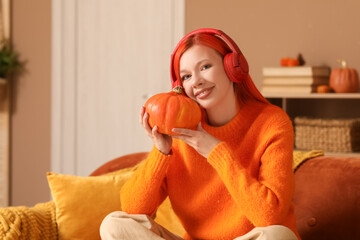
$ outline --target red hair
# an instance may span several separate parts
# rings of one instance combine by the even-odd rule
[[[174,61],[173,66],[175,74],[177,79],[180,79],[179,71],[180,65],[180,60],[183,53],[191,47],[195,45],[203,45],[211,48],[215,50],[224,58],[225,55],[231,52],[231,50],[224,40],[214,35],[205,33],[199,33],[189,37],[179,45],[176,52],[174,56]],[[238,100],[240,103],[244,103],[250,100],[254,100],[266,103],[269,103],[262,95],[256,87],[251,78],[249,73],[245,79],[238,79],[241,80],[237,83],[234,82],[234,90]]]

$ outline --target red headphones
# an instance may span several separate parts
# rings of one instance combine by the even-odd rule
[[[227,75],[233,82],[239,82],[244,79],[248,75],[249,69],[248,63],[239,48],[233,40],[223,32],[220,30],[208,28],[199,29],[189,33],[183,38],[180,41],[177,45],[171,57],[171,63],[170,67],[172,84],[173,88],[176,86],[181,85],[179,80],[177,79],[174,68],[174,57],[180,45],[188,38],[196,34],[203,33],[212,35],[217,36],[223,40],[230,48],[232,52],[229,53],[224,56],[224,68]]]

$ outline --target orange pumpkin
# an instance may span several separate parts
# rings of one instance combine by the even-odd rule
[[[280,65],[284,67],[288,67],[301,66],[305,65],[305,61],[301,53],[299,53],[297,57],[298,58],[294,58],[286,57],[282,58],[280,62]]]
[[[317,86],[317,93],[330,93],[331,91],[331,90],[330,86],[326,85],[321,85]]]
[[[197,126],[201,119],[201,110],[199,105],[193,100],[184,95],[182,91],[181,87],[175,87],[173,91],[167,93],[163,93],[157,94],[149,98],[145,104],[145,110],[149,115],[149,124],[152,129],[156,125],[158,128],[158,132],[169,135],[176,135],[172,131],[173,128],[183,128],[196,129]]]
[[[345,60],[338,60],[338,62],[340,62],[342,66],[341,68],[334,69],[331,71],[330,78],[330,87],[337,93],[346,93],[357,92],[359,88],[359,81],[358,74],[356,70],[351,68],[348,68]]]
[[[289,67],[294,66],[299,66],[300,64],[298,59],[286,57],[284,58],[282,58],[280,62],[280,65],[285,67],[285,66]]]

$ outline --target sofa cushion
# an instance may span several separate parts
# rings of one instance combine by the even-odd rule
[[[120,190],[123,185],[130,177],[133,173],[143,163],[139,163],[132,167],[122,169],[99,176],[82,177],[51,173],[47,174],[48,181],[56,207],[56,219],[58,226],[58,232],[59,240],[88,239],[86,240],[100,239],[99,230],[100,225],[104,217],[111,212],[121,210],[120,197]],[[157,211],[155,221],[172,232],[181,236],[185,232],[180,222],[173,211],[168,197],[159,207]]]
[[[83,177],[59,174],[51,173],[47,173],[47,178],[56,207],[56,219],[58,226],[58,232],[59,240],[82,239],[92,240],[100,239],[99,230],[100,225],[104,217],[111,212],[121,209],[119,192],[124,183],[131,175],[128,170],[117,175],[111,176]]]

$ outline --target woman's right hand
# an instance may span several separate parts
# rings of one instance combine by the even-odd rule
[[[157,149],[161,152],[166,155],[170,154],[172,145],[172,137],[168,135],[162,134],[157,131],[158,127],[154,126],[151,130],[151,128],[148,121],[149,117],[148,113],[145,112],[145,108],[143,105],[140,112],[140,123],[144,128],[147,134],[152,140]]]

